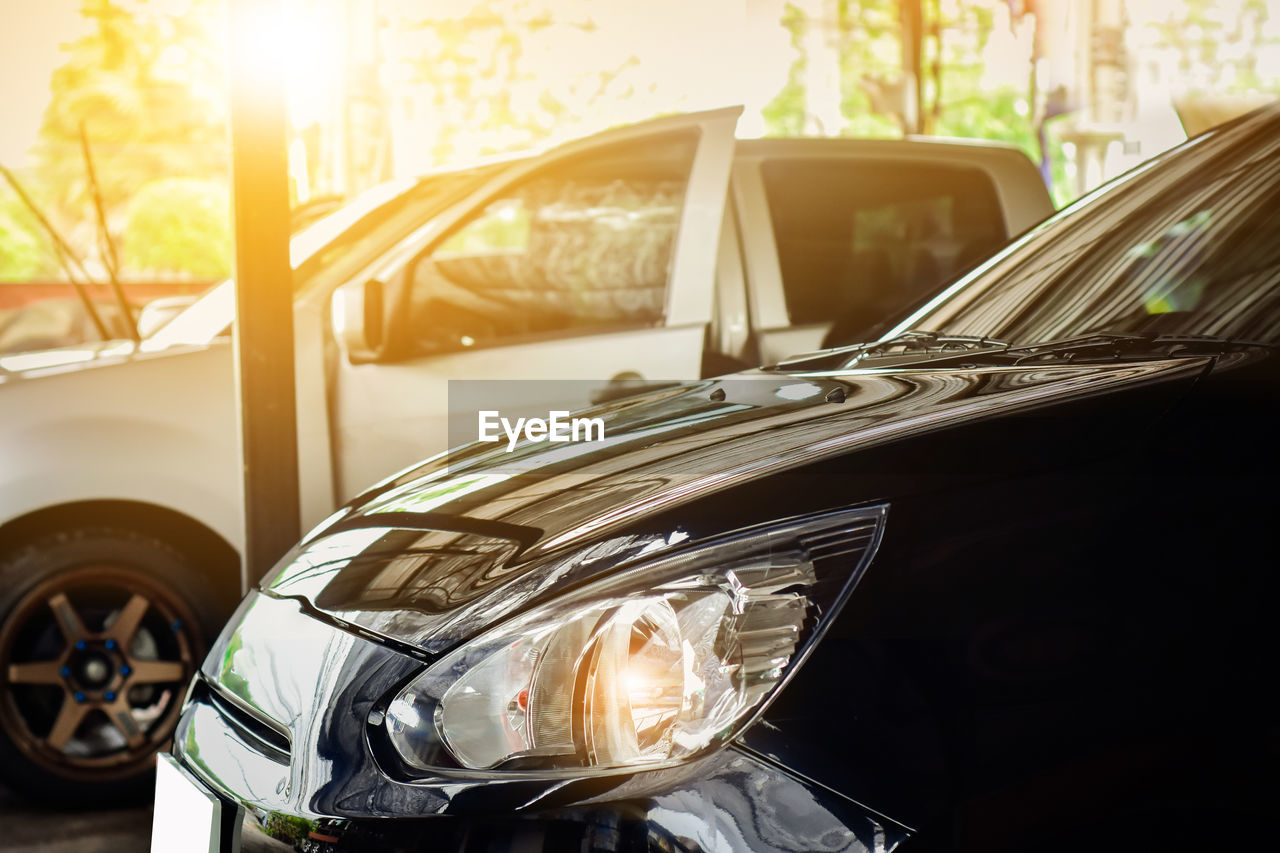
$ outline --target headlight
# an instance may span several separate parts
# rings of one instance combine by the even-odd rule
[[[723,744],[753,718],[796,668],[854,586],[875,550],[886,508],[878,507],[824,515],[751,531],[629,570],[520,615],[447,654],[396,694],[386,710],[386,732],[397,753],[410,767],[429,772],[456,770],[539,771],[656,767],[687,759]]]

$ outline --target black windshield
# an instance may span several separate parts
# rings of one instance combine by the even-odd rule
[[[1042,224],[899,324],[888,337],[910,328],[992,338],[1021,344],[1065,339],[1100,331],[1163,335],[1202,335],[1280,343],[1280,108],[1271,107],[1200,137],[1117,180]]]

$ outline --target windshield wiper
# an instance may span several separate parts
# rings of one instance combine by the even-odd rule
[[[1043,364],[1189,355],[1217,354],[1236,348],[1256,348],[1275,349],[1277,345],[1261,341],[1204,335],[1158,335],[1102,331],[1054,341],[1017,345],[990,338],[919,331],[910,331],[893,338],[796,356],[763,369],[782,371],[820,370],[905,366],[916,367]]]
[[[1120,359],[1146,356],[1161,357],[1188,355],[1216,354],[1239,348],[1257,348],[1272,349],[1276,346],[1267,342],[1208,335],[1119,333],[1115,332],[1099,332],[1065,340],[1012,348],[1007,352],[1017,357],[1016,364],[1031,361],[1089,359]]]
[[[923,360],[932,366],[943,364],[971,365],[986,364],[1010,365],[1107,361],[1149,357],[1174,357],[1182,355],[1219,354],[1236,348],[1257,348],[1274,349],[1276,345],[1260,341],[1204,335],[1163,335],[1109,332],[1098,332],[1059,340],[1023,345],[1007,345],[966,352],[945,354]]]
[[[862,366],[863,362],[875,361],[880,367],[885,360],[900,361],[931,361],[935,358],[952,358],[976,351],[1008,348],[1007,342],[985,337],[956,335],[920,330],[910,330],[892,338],[872,342],[849,345],[797,355],[763,368],[772,371],[820,370]]]

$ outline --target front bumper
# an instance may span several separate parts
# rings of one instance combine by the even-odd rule
[[[422,664],[369,639],[358,637],[305,616],[295,601],[252,595],[215,648],[190,695],[175,735],[174,754],[183,767],[232,809],[244,808],[242,850],[299,850],[317,853],[364,851],[471,850],[695,851],[708,850],[800,851],[888,850],[906,837],[905,828],[787,769],[782,762],[736,745],[680,767],[622,775],[554,781],[402,778],[379,757],[375,706],[384,685],[415,672]]]
[[[645,794],[631,797],[622,789],[569,805],[539,807],[537,803],[510,811],[443,814],[430,817],[406,816],[393,820],[303,816],[266,810],[223,793],[230,808],[237,801],[245,806],[239,851],[306,851],[310,853],[363,853],[394,851],[593,851],[761,851],[889,851],[905,838],[902,828],[873,815],[841,797],[789,776],[756,757],[728,750],[705,777],[655,791],[647,784]]]

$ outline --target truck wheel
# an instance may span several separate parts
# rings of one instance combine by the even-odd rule
[[[0,774],[16,793],[61,804],[102,805],[137,800],[151,790],[156,753],[170,744],[187,684],[203,658],[206,626],[217,626],[217,614],[205,611],[215,601],[202,577],[177,552],[159,540],[120,529],[86,528],[57,534],[0,557]]]

